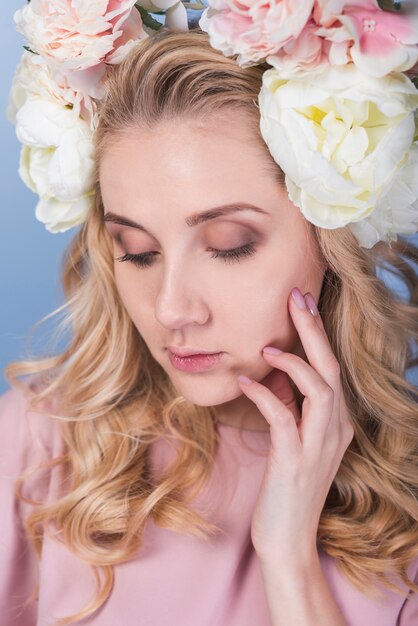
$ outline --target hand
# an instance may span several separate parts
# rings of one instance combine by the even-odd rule
[[[257,554],[264,561],[290,558],[302,560],[316,552],[316,537],[320,516],[328,493],[344,454],[353,437],[354,433],[341,385],[339,364],[332,350],[319,314],[313,315],[308,308],[299,308],[290,294],[288,304],[290,313],[309,362],[292,353],[283,352],[274,356],[263,351],[263,356],[275,369],[263,380],[269,387],[255,381],[245,384],[238,379],[242,390],[256,405],[270,425],[271,445],[259,496],[254,511],[251,527],[251,538]],[[288,376],[289,375],[303,396],[301,415]]]

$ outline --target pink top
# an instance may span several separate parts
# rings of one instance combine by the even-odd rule
[[[209,506],[213,517],[227,532],[206,542],[155,526],[151,519],[146,528],[145,547],[132,561],[115,566],[115,585],[110,597],[101,610],[79,623],[88,626],[271,626],[259,561],[250,539],[251,516],[261,483],[270,442],[270,433],[242,430],[244,441],[253,451],[240,442],[238,428],[219,424],[220,444],[211,482],[196,501],[200,509]],[[21,523],[22,507],[16,504],[13,492],[13,480],[24,468],[45,458],[44,446],[49,455],[57,455],[61,449],[57,423],[33,412],[25,412],[26,398],[18,389],[9,389],[0,399],[0,626],[48,626],[54,624],[54,618],[70,614],[84,607],[95,594],[95,582],[88,566],[78,559],[63,545],[45,537],[38,575],[36,555],[23,536]],[[334,560],[320,551],[321,560],[327,580],[349,626],[418,626],[418,595],[412,593],[408,599],[386,589],[380,600],[370,598],[355,588],[338,572]],[[48,494],[53,497],[56,481],[53,473],[38,483],[33,495]],[[153,450],[152,463],[161,463],[173,450],[161,439]],[[39,581],[39,601],[23,606],[24,598]],[[418,559],[409,566],[408,574],[418,582]]]

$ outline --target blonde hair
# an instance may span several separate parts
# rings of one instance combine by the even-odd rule
[[[34,504],[25,526],[38,554],[49,522],[53,522],[69,548],[93,567],[98,581],[98,594],[83,611],[56,622],[67,625],[95,611],[111,593],[114,565],[132,558],[142,546],[144,526],[149,518],[166,528],[206,539],[220,530],[189,505],[210,476],[218,442],[215,407],[198,407],[177,394],[164,370],[156,363],[121,303],[114,283],[112,243],[103,223],[103,211],[98,180],[98,165],[106,143],[132,127],[150,127],[179,116],[206,118],[223,110],[239,109],[247,113],[254,136],[268,159],[270,155],[260,136],[257,101],[264,65],[242,68],[210,46],[206,34],[197,29],[189,32],[163,31],[138,43],[120,66],[109,71],[107,96],[102,106],[96,136],[96,205],[66,251],[61,277],[67,302],[50,315],[64,314],[57,333],[72,332],[68,347],[52,356],[11,363],[5,370],[9,381],[30,393],[30,408],[41,411],[44,400],[59,398],[59,411],[48,414],[59,419],[65,453],[50,464],[64,467],[71,484],[67,492],[52,503],[34,503],[23,491],[23,478],[18,484],[18,497]],[[405,571],[410,561],[418,555],[417,451],[418,427],[416,388],[405,378],[406,369],[417,362],[412,350],[418,336],[418,279],[408,260],[418,263],[418,249],[402,237],[391,245],[380,242],[371,249],[360,248],[349,228],[327,230],[313,227],[318,245],[328,265],[318,305],[332,347],[340,365],[343,388],[356,433],[345,455],[328,496],[319,523],[318,540],[323,550],[336,560],[341,571],[355,585],[372,593],[371,578],[397,591],[386,575],[393,567],[410,589],[418,590]],[[177,451],[174,461],[159,477],[149,474],[149,447],[161,436],[171,440]],[[380,266],[402,279],[408,291],[408,300],[399,299],[375,273]],[[19,382],[16,377],[34,373],[39,384]],[[271,164],[280,181],[281,171],[272,160]]]

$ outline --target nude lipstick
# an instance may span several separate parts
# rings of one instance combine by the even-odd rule
[[[213,353],[196,353],[182,356],[175,353],[169,347],[168,353],[171,364],[178,370],[188,372],[198,372],[207,370],[213,368],[221,361],[224,354],[223,352]]]

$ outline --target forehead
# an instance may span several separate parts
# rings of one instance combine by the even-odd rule
[[[262,207],[272,213],[287,199],[286,189],[278,182],[278,170],[273,169],[267,149],[249,127],[246,116],[231,115],[203,123],[180,120],[167,122],[152,129],[130,128],[108,141],[101,158],[99,170],[101,191],[105,210],[124,215],[134,220],[145,214],[153,218],[172,220],[174,215],[185,216],[214,207],[241,201]]]
[[[211,183],[212,178],[219,182],[219,174],[227,174],[231,185],[238,179],[242,184],[245,173],[251,175],[244,177],[249,184],[252,178],[262,175],[268,170],[269,159],[268,151],[250,125],[247,116],[240,114],[222,115],[207,122],[191,121],[182,119],[164,122],[151,129],[129,128],[107,140],[100,163],[100,181],[102,185],[107,183],[114,175],[124,173],[122,178],[132,182],[128,175],[134,170],[136,181],[161,179],[163,175],[173,185],[180,184],[184,187],[184,183],[190,184],[194,181]]]

